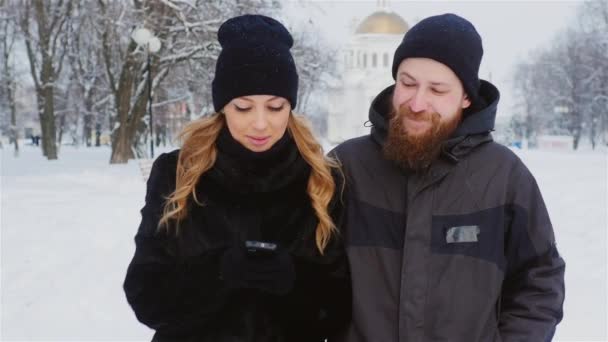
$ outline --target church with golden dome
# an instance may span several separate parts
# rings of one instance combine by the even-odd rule
[[[394,51],[409,28],[407,22],[399,15],[391,10],[385,1],[378,1],[377,10],[355,25],[351,39],[343,48],[339,67],[341,79],[329,94],[329,111],[327,120],[327,138],[331,144],[336,144],[351,138],[369,133],[369,128],[364,124],[368,119],[368,109],[373,99],[380,91],[395,82],[391,76],[391,70]]]

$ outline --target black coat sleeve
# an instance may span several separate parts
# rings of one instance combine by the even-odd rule
[[[565,294],[564,281],[565,263],[558,253],[553,230],[542,196],[536,182],[525,166],[521,163],[510,186],[512,204],[510,210],[510,220],[505,237],[505,250],[507,258],[507,271],[503,286],[499,323],[500,334],[503,341],[551,341],[557,325],[563,317],[563,303]]]
[[[340,169],[333,169],[332,174],[337,187],[329,207],[330,213],[336,227],[336,231],[326,248],[318,266],[319,270],[315,282],[311,287],[318,287],[315,291],[320,309],[320,330],[323,338],[327,338],[331,341],[341,335],[346,329],[351,320],[352,312],[352,294],[350,270],[345,247],[343,225],[343,218],[345,211],[345,203],[344,198],[346,189],[344,177]]]
[[[341,197],[342,182],[340,178],[335,182],[340,182],[336,189],[336,193],[329,206],[330,214],[338,229],[337,233],[332,236],[322,255],[318,250],[315,239],[316,225],[310,226],[291,252],[294,256],[297,273],[296,285],[292,293],[282,301],[285,310],[289,310],[291,314],[286,326],[298,336],[287,340],[308,341],[325,341],[344,332],[351,319],[351,284],[349,267],[343,240],[343,235],[340,231],[344,206]]]
[[[128,268],[124,285],[126,297],[140,322],[162,334],[178,336],[191,334],[193,331],[202,329],[209,320],[224,305],[227,294],[218,274],[219,252],[213,251],[185,258],[175,256],[169,247],[173,238],[171,234],[159,232],[157,228],[166,198],[175,188],[175,180],[177,153],[163,154],[154,162],[148,182],[145,205],[141,211],[142,220],[135,238],[136,249],[135,254]]]
[[[331,341],[345,332],[351,320],[352,310],[352,296],[351,283],[348,264],[345,254],[327,267],[324,278],[319,280],[322,287],[319,291],[319,295],[321,311],[320,324],[323,337],[327,338]]]

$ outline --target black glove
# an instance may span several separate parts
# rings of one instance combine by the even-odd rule
[[[224,253],[221,259],[220,266],[221,277],[229,288],[249,288],[258,289],[265,292],[276,295],[284,295],[291,291],[293,287],[295,279],[295,270],[292,258],[286,250],[278,250],[272,254],[268,255],[252,255],[248,254],[245,248],[237,246],[229,249]]]

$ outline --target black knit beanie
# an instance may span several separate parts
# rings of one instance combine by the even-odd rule
[[[447,66],[455,73],[462,83],[465,92],[471,101],[473,106],[479,102],[479,92],[480,82],[478,74],[483,52],[481,37],[471,23],[467,20],[454,14],[445,14],[426,18],[415,25],[406,33],[394,56],[392,70],[393,79],[396,79],[396,74],[399,66],[404,59],[412,57],[429,58],[439,62]]]
[[[228,102],[237,97],[251,95],[274,95],[286,98],[294,109],[297,103],[298,75],[290,50],[293,44],[293,38],[286,28],[276,20],[262,15],[244,15],[229,19],[220,26],[218,33],[218,39],[222,49],[217,61],[215,75],[212,85],[212,94],[215,111],[219,112]]]

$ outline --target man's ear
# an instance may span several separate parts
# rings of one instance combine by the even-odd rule
[[[462,105],[462,109],[465,109],[471,106],[471,102],[467,94],[465,93],[463,97]]]

